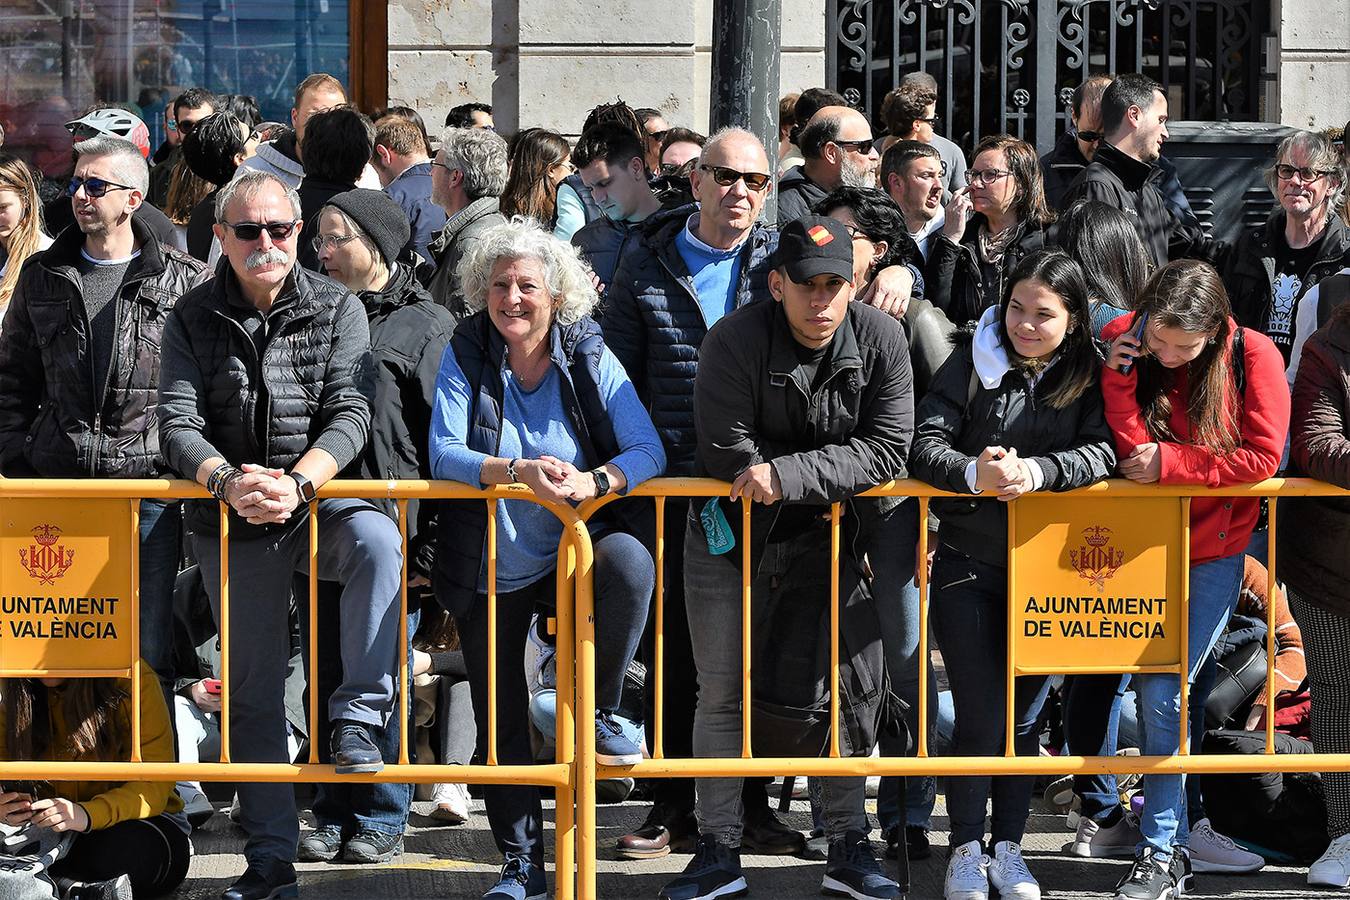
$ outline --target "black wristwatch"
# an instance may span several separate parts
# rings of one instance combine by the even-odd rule
[[[297,492],[301,501],[308,504],[314,501],[316,497],[316,489],[310,479],[298,472],[292,471],[290,474],[297,487]]]
[[[602,497],[609,493],[611,486],[609,477],[601,467],[590,471],[594,479],[596,486],[596,497]]]

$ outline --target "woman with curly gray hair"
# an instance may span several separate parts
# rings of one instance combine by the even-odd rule
[[[516,217],[485,232],[460,265],[458,273],[469,315],[457,328],[439,371],[429,439],[433,476],[477,486],[523,483],[542,501],[573,503],[625,490],[664,471],[665,457],[661,442],[623,367],[605,346],[598,326],[589,316],[597,297],[576,250],[531,221]],[[555,605],[555,564],[563,524],[544,507],[530,501],[500,500],[496,505],[496,643],[497,761],[504,765],[532,763],[523,655],[532,612],[540,605]],[[642,543],[615,518],[600,514],[591,523],[595,551],[597,759],[605,765],[630,765],[640,760],[641,750],[625,737],[612,716],[619,703],[624,673],[634,656],[645,623],[654,581],[654,562]],[[470,680],[481,752],[488,747],[487,513],[482,501],[447,502],[440,515],[433,586],[438,599],[457,619]],[[499,881],[484,898],[545,898],[540,790],[534,786],[486,785],[483,793],[494,838],[506,858]]]

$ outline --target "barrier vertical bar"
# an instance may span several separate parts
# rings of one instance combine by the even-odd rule
[[[916,562],[916,570],[919,599],[918,688],[918,714],[919,730],[916,756],[928,757],[928,699],[928,677],[927,670],[930,654],[928,643],[928,559],[928,530],[927,523],[929,498],[922,496],[919,500],[919,531]]]
[[[220,665],[222,686],[221,695],[220,738],[220,762],[228,764],[230,760],[230,644],[231,638],[229,584],[229,508],[223,501],[218,504],[219,518],[219,551],[220,583],[219,587],[220,609],[219,633],[221,645]]]
[[[408,635],[407,631],[408,611],[408,499],[398,499],[397,507],[400,534],[401,560],[399,639],[398,646],[399,676],[397,680],[401,687],[399,698],[400,735],[398,759],[400,765],[407,765],[410,761],[408,748],[409,716],[409,696],[412,689],[411,667],[408,658]]]
[[[318,534],[317,501],[308,504],[308,557],[309,663],[308,667],[309,689],[309,704],[308,715],[310,742],[308,762],[312,765],[319,764],[320,733],[318,729],[319,687],[317,658],[319,625],[318,618]]]
[[[831,505],[830,590],[830,627],[831,651],[830,674],[831,703],[830,758],[840,758],[839,740],[840,723],[839,712],[839,586],[840,546],[841,545],[840,522],[841,504],[836,502]]]
[[[655,669],[654,676],[654,688],[655,696],[653,723],[652,756],[655,760],[664,758],[663,742],[664,738],[664,606],[665,518],[666,496],[658,496],[655,500],[655,548],[656,552],[655,567],[655,619],[653,664]]]
[[[574,583],[576,628],[578,653],[576,677],[578,703],[577,756],[573,769],[575,774],[577,821],[576,837],[577,875],[577,894],[584,900],[595,900],[596,892],[595,699],[594,554],[586,524],[574,518],[570,524],[577,561]]]
[[[487,712],[488,728],[488,742],[486,764],[490,766],[497,765],[497,705],[496,701],[497,679],[497,559],[497,509],[495,500],[488,500],[487,531],[487,602],[488,708]]]
[[[1277,586],[1276,568],[1277,560],[1277,507],[1278,497],[1272,495],[1269,499],[1268,512],[1267,615],[1267,649],[1265,752],[1272,755],[1275,751],[1274,740],[1275,699],[1276,693],[1274,683],[1276,657],[1276,643],[1275,593]]]
[[[742,498],[742,593],[742,686],[743,698],[742,709],[742,758],[752,758],[751,728],[752,698],[751,675],[751,632],[752,618],[751,613],[752,591],[751,516],[751,501],[747,498]]]
[[[555,611],[557,618],[555,669],[556,694],[555,761],[569,767],[569,781],[566,787],[555,789],[555,900],[573,900],[577,838],[577,801],[578,779],[576,759],[575,704],[576,697],[575,660],[575,633],[576,595],[574,583],[577,556],[571,535],[564,528],[559,547]]]
[[[140,526],[140,502],[138,498],[130,498],[130,530],[132,542],[130,559],[132,640],[131,681],[132,706],[131,727],[131,763],[141,763],[141,725],[140,618],[140,562],[141,548],[139,532]]]
[[[1016,572],[1015,542],[1017,509],[1020,501],[1015,500],[1008,503],[1007,519],[1008,523],[1007,538],[1007,584],[1005,601],[1009,625],[1006,636],[1005,732],[1005,757],[1012,757],[1016,755],[1015,738],[1015,674],[1016,670],[1015,647],[1015,632],[1011,625],[1013,618],[1013,607],[1016,600],[1013,594],[1013,588]]]
[[[1182,515],[1182,543],[1181,622],[1180,653],[1180,733],[1178,753],[1183,756],[1189,754],[1189,623],[1190,587],[1189,575],[1190,561],[1190,516],[1191,498],[1188,496],[1181,499]]]

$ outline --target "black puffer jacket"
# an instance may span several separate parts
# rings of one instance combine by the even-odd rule
[[[1303,281],[1298,298],[1281,297],[1281,303],[1293,302],[1293,307],[1275,312],[1276,249],[1285,245],[1286,213],[1277,207],[1262,226],[1244,230],[1222,273],[1237,323],[1269,335],[1287,356],[1297,336],[1294,331],[1298,301],[1316,284],[1350,265],[1350,229],[1335,212],[1331,212],[1316,257]],[[1277,329],[1271,329],[1272,319],[1280,324]],[[1319,320],[1318,327],[1326,323]]]
[[[674,241],[697,207],[689,206],[656,216],[644,224],[641,241],[630,242],[607,294],[601,325],[606,344],[623,365],[650,414],[667,453],[667,475],[692,475],[696,440],[694,421],[694,382],[700,345],[709,330],[689,271]],[[756,223],[742,246],[735,304],[737,308],[771,297],[768,288],[769,259],[777,246],[778,232]]]
[[[925,296],[953,322],[959,326],[977,319],[991,303],[987,303],[978,252],[979,231],[986,221],[982,214],[972,215],[959,245],[941,233],[934,234],[930,240],[928,256],[925,265]],[[1002,297],[1006,277],[1025,256],[1044,247],[1046,240],[1045,230],[1027,223],[1019,223],[1017,234],[1005,249],[996,284],[992,286],[993,296]]]
[[[1039,468],[1043,477],[1042,490],[1063,491],[1092,484],[1111,475],[1116,459],[1111,431],[1105,421],[1103,395],[1095,384],[1065,409],[1054,409],[1045,400],[1057,387],[1066,367],[1053,364],[1033,388],[1022,371],[1009,370],[994,390],[977,385],[973,399],[969,399],[974,365],[972,347],[965,335],[918,405],[913,452],[909,461],[914,476],[942,490],[972,494],[965,475],[968,464],[990,445],[1016,448],[1020,456]],[[1007,564],[1007,507],[995,498],[977,500],[934,500],[932,506],[940,521],[940,542],[974,558],[999,567]]]
[[[133,216],[132,228],[143,255],[139,270],[129,278],[118,300],[118,328],[109,377],[102,396],[95,395],[95,377],[88,347],[90,327],[76,264],[85,237],[76,226],[64,230],[48,250],[27,262],[0,331],[0,472],[7,476],[38,475],[48,477],[153,477],[163,471],[159,461],[158,395],[161,334],[170,311],[181,296],[203,277],[204,265],[156,242],[147,226]]]
[[[640,224],[613,220],[603,216],[589,222],[573,234],[571,242],[580,252],[583,258],[607,291],[613,279],[619,261],[629,243],[639,235]]]
[[[182,477],[195,478],[199,465],[216,455],[235,465],[253,463],[289,470],[308,449],[321,448],[334,457],[340,470],[349,465],[365,447],[369,437],[373,391],[369,328],[363,303],[340,283],[297,266],[266,317],[241,296],[228,259],[221,259],[215,278],[186,294],[170,317],[164,332],[160,419],[164,459]],[[197,533],[215,534],[218,526],[215,502],[189,504],[189,522]],[[231,533],[258,531],[232,514]],[[286,525],[261,528],[288,528],[299,516]]]
[[[1196,224],[1182,221],[1168,206],[1163,191],[1164,172],[1160,167],[1137,161],[1103,140],[1090,165],[1070,184],[1062,200],[1064,208],[1081,199],[1101,202],[1127,213],[1134,219],[1139,235],[1156,266],[1160,266],[1173,259],[1194,258],[1217,264],[1226,249],[1225,245],[1206,236]]]
[[[785,224],[811,214],[814,207],[828,195],[828,191],[810,179],[806,174],[803,166],[794,166],[784,173],[777,186],[778,222]]]
[[[374,377],[374,405],[370,439],[362,453],[343,471],[343,477],[371,479],[430,479],[429,432],[439,366],[455,328],[453,319],[445,308],[433,302],[429,293],[418,283],[408,267],[396,265],[384,290],[359,294],[368,316]],[[430,578],[433,555],[432,540],[438,503],[413,500],[408,502],[410,563],[416,573]],[[393,517],[397,514],[395,500],[371,500]]]

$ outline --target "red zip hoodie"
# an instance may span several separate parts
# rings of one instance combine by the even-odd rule
[[[1161,462],[1160,483],[1216,487],[1252,483],[1272,477],[1278,470],[1288,432],[1291,405],[1282,356],[1269,337],[1247,328],[1244,333],[1246,382],[1239,423],[1240,437],[1238,449],[1224,455],[1194,443],[1158,442]],[[1191,501],[1191,565],[1198,565],[1244,552],[1259,515],[1259,500],[1233,497],[1196,498]],[[1104,368],[1101,379],[1106,418],[1115,436],[1120,459],[1125,460],[1138,446],[1155,441],[1146,427],[1136,395],[1137,365],[1127,376],[1114,369]],[[1170,423],[1174,434],[1189,437],[1187,368],[1174,369],[1175,382],[1169,393],[1172,411]],[[1132,313],[1115,318],[1102,331],[1102,340],[1109,343],[1132,325]],[[1224,358],[1231,358],[1233,319],[1229,319],[1230,335]]]

